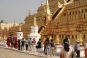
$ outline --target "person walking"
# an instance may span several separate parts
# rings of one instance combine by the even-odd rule
[[[80,58],[80,44],[79,40],[76,40],[75,48],[76,56],[76,57]]]
[[[10,36],[8,36],[7,41],[7,46],[10,47]]]
[[[17,38],[18,37],[14,36],[14,48],[16,48],[17,49],[18,47],[17,44],[18,46],[17,42]]]
[[[32,54],[32,39],[30,37],[28,40],[28,44],[29,50],[28,48],[30,54],[31,52]]]
[[[14,46],[14,39],[12,35],[10,38],[11,48],[15,47]]]
[[[37,47],[38,53],[38,55],[40,55],[42,43],[40,38],[39,41],[37,43],[38,49]]]
[[[50,44],[50,55],[51,57],[54,56],[54,52],[55,46],[52,38]]]
[[[23,37],[21,40],[21,50],[25,50],[24,49],[25,42]]]
[[[87,40],[86,40],[84,48],[85,48],[85,58],[87,58]]]
[[[32,45],[32,50],[35,55],[36,49],[36,42],[35,38],[33,38]]]
[[[28,46],[29,42],[28,44],[28,39],[25,40],[26,51],[28,51]]]
[[[47,54],[45,50],[46,50],[46,39],[43,44],[44,44],[44,54],[46,55]]]
[[[63,44],[63,48],[62,46],[60,53],[60,58],[73,58],[74,49],[69,43],[69,41],[65,40]]]
[[[50,42],[48,37],[46,40],[46,45],[45,52],[47,56],[50,55]]]
[[[21,41],[22,40],[18,39],[18,50],[22,49],[21,48]]]

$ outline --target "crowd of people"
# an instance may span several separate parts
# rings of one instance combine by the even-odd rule
[[[17,40],[17,38],[13,36],[9,36],[7,39],[7,46],[13,48],[15,48],[19,50],[24,51],[25,50],[30,52],[35,50],[36,42],[35,38],[33,38],[33,41],[31,38],[27,39],[24,38],[20,39]]]
[[[25,39],[24,38],[20,39],[17,40],[17,38],[12,36],[11,36],[7,39],[7,43],[8,47],[15,48],[21,51],[25,50],[30,53],[34,53],[38,52],[38,55],[43,54],[49,56],[50,54],[51,57],[55,55],[55,53],[56,47],[54,42],[53,39],[49,40],[49,38],[46,38],[46,39],[43,43],[40,38],[37,43],[35,38],[31,38]],[[60,58],[75,58],[75,56],[78,58],[80,58],[80,42],[78,41],[77,40],[73,48],[72,46],[73,45],[71,45],[69,40],[67,36],[63,41],[64,42],[60,45],[62,45],[60,53]]]
[[[49,40],[49,38],[46,38],[46,39],[43,43],[40,38],[37,43],[35,39],[36,38],[32,38],[24,39],[24,38],[16,40],[18,39],[12,36],[9,36],[7,39],[7,46],[13,48],[15,48],[21,51],[24,51],[25,50],[29,52],[29,53],[33,53],[38,52],[38,55],[43,54],[47,55],[48,57],[48,55],[53,56],[54,56],[54,52],[55,46],[53,39]]]
[[[11,34],[7,39],[7,46],[12,48],[14,48],[12,47],[17,48],[17,38],[15,36],[11,36]]]

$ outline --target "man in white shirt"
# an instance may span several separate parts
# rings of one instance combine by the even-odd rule
[[[80,57],[80,43],[77,39],[75,46],[75,51],[77,55],[76,57]]]

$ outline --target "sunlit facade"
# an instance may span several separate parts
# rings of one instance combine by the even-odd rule
[[[66,6],[65,7],[64,11],[57,17],[55,18],[57,19],[52,19],[52,17],[55,13],[58,8],[59,8],[59,3],[58,3],[59,1],[61,5],[62,4],[65,2],[63,0],[46,0],[46,2],[48,1],[48,3],[45,4],[47,5],[43,5],[43,3],[40,3],[42,4],[38,7],[37,12],[38,13],[32,14],[31,14],[29,10],[29,13],[26,17],[24,21],[26,22],[22,25],[22,30],[24,34],[24,37],[27,38],[29,33],[30,33],[31,26],[35,25],[34,24],[34,15],[36,15],[36,19],[37,19],[36,21],[39,28],[38,32],[42,35],[41,39],[44,41],[45,38],[48,37],[51,39],[52,37],[56,43],[62,43],[62,40],[68,35],[70,42],[70,43],[74,43],[77,39],[78,40],[82,43],[81,44],[85,42],[87,38],[87,26],[86,28],[87,24],[87,0],[74,0],[74,2]],[[14,29],[16,28],[13,28],[13,31],[15,31]],[[47,21],[51,20],[50,21],[50,22]]]
[[[14,23],[6,23],[2,22],[4,23],[0,23],[0,40],[8,39],[7,38],[7,37],[9,34],[10,27],[11,29],[14,25]],[[19,24],[17,23],[15,23],[15,26],[19,26]]]

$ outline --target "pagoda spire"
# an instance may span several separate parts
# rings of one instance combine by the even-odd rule
[[[21,31],[21,24],[19,22],[19,31]]]
[[[16,24],[14,20],[13,26],[16,26]]]
[[[43,6],[43,1],[41,1],[41,6]]]
[[[50,15],[51,14],[49,6],[48,0],[46,0],[46,11],[47,15]]]
[[[30,9],[28,15],[29,17],[31,14]]]
[[[46,5],[49,5],[48,0],[46,0]]]
[[[46,26],[47,24],[51,19],[51,14],[49,6],[48,0],[46,0]]]
[[[37,26],[36,19],[36,13],[34,16],[34,26]]]

